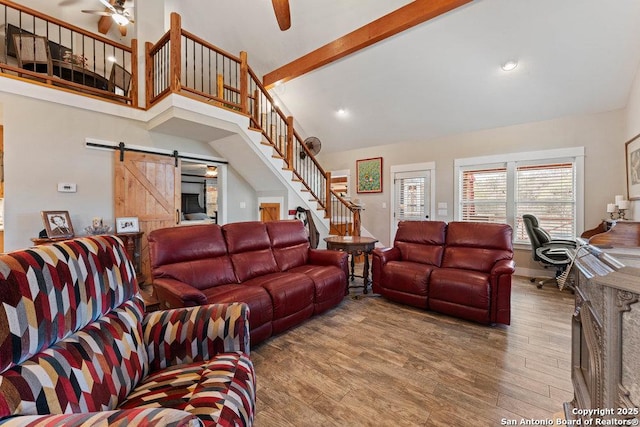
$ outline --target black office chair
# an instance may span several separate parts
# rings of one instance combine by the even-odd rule
[[[555,277],[543,279],[538,281],[537,287],[540,288],[546,283],[554,283],[559,286],[557,279],[565,270],[571,262],[572,253],[576,246],[576,242],[572,240],[560,239],[552,239],[548,232],[541,228],[537,218],[533,215],[524,213],[523,218],[525,228],[530,240],[532,248],[532,256],[533,260],[540,263],[546,268],[555,268]],[[531,282],[535,282],[536,278],[531,278]]]

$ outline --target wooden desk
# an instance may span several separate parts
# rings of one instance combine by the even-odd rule
[[[371,282],[369,279],[369,255],[373,250],[378,240],[370,237],[354,236],[330,236],[324,239],[327,245],[327,249],[332,250],[338,250],[346,252],[351,256],[351,272],[350,277],[353,282],[355,277],[354,270],[355,262],[353,256],[363,254],[364,256],[364,267],[362,276],[357,276],[363,278],[363,292],[364,294],[368,293],[368,286]]]
[[[133,233],[117,233],[113,234],[121,239],[129,256],[133,263],[139,286],[143,285],[146,279],[142,272],[141,261],[141,239],[144,232],[135,232]],[[71,239],[67,237],[49,238],[43,238],[38,237],[30,239],[36,245],[49,244]],[[83,236],[75,236],[79,238]]]
[[[640,247],[640,222],[621,220],[605,220],[595,228],[582,233],[581,237],[588,239],[589,244],[600,247]]]

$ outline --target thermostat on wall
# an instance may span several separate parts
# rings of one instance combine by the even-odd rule
[[[71,193],[77,191],[77,188],[76,183],[58,183],[58,192],[67,192]]]

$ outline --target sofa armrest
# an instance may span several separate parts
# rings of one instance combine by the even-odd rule
[[[165,308],[171,308],[188,307],[204,305],[208,303],[207,299],[203,292],[186,283],[175,279],[165,278],[156,278],[152,281],[157,296]]]
[[[152,312],[145,315],[142,326],[145,345],[148,355],[151,372],[173,365],[198,361],[209,360],[217,354],[227,352],[237,352],[250,353],[249,340],[249,309],[246,303],[230,303],[228,304],[212,304],[194,307],[179,308]]]
[[[491,271],[491,276],[497,276],[505,274],[512,275],[515,271],[515,260],[500,260],[495,263]]]
[[[333,250],[319,249],[309,249],[309,264],[322,265],[334,265],[341,268],[348,263],[348,253]]]
[[[391,261],[396,261],[401,259],[400,250],[396,247],[392,247],[388,248],[377,248],[372,251],[373,257],[373,262],[377,262],[381,266]]]
[[[492,288],[491,297],[492,301],[491,304],[490,323],[510,324],[510,311],[511,289],[512,276],[515,271],[515,261],[502,259],[495,263],[491,271],[491,277],[490,279]]]
[[[138,424],[152,425],[158,427],[195,427],[204,425],[200,419],[195,415],[185,411],[166,408],[138,408],[134,409],[117,410],[71,414],[39,415],[19,416],[0,421],[0,426],[8,426],[23,427],[28,425],[39,426],[56,426],[61,425],[73,427],[88,426],[121,426],[129,424]]]
[[[349,276],[348,258],[348,254],[344,252],[333,250],[311,249],[309,251],[309,264],[320,265],[333,265],[339,267],[345,274],[345,278]]]

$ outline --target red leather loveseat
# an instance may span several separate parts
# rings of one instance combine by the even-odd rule
[[[315,314],[321,313],[339,304],[347,292],[347,254],[335,251],[311,249],[306,229],[300,220],[265,222],[239,222],[220,226],[215,224],[197,225],[154,230],[148,236],[150,257],[154,288],[161,303],[167,307],[195,306],[213,303],[244,302],[250,307],[250,343],[255,344],[300,323]]]
[[[491,223],[422,221],[404,221],[399,223],[393,248],[378,248],[373,251],[373,291],[391,300],[486,324],[510,324],[510,309],[511,277],[515,270],[512,243],[512,230],[510,225]]]

